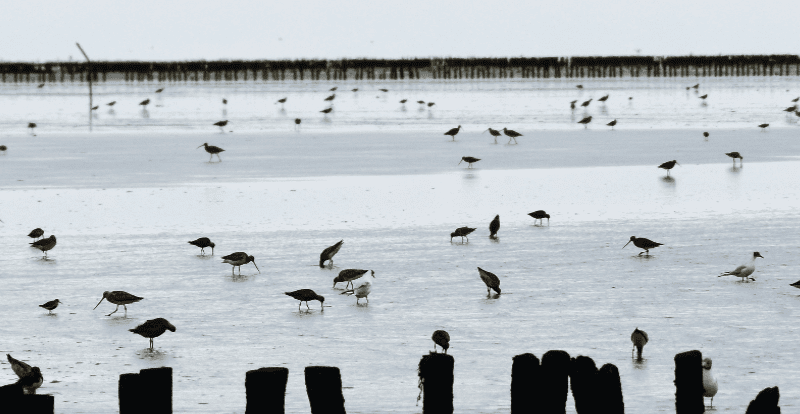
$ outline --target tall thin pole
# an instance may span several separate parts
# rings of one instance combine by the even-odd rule
[[[86,59],[88,63],[88,68],[87,73],[89,88],[89,125],[90,133],[92,130],[92,109],[93,105],[92,92],[92,75],[91,61],[80,45],[80,44],[76,42],[77,46]]]

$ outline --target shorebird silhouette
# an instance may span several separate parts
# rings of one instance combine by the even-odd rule
[[[29,122],[27,127],[31,129],[31,133],[33,136],[37,136],[36,135],[34,131],[37,126],[37,124],[33,122]]]
[[[462,242],[463,244],[463,240],[466,236],[467,242],[469,242],[468,238],[468,234],[469,234],[476,230],[476,228],[462,227],[461,228],[457,228],[455,231],[451,233],[451,241],[452,243],[452,238],[456,237],[460,237],[462,238]]]
[[[205,151],[210,154],[209,162],[211,162],[213,155],[217,155],[220,162],[221,162],[221,157],[220,159],[219,153],[223,152],[225,150],[216,146],[210,146],[206,143],[205,143],[195,148],[198,149],[201,147],[205,147]]]
[[[59,299],[55,299],[47,302],[39,306],[49,311],[49,314],[52,314],[52,310],[56,309],[60,303],[61,303]]]
[[[643,347],[649,342],[649,338],[646,332],[638,329],[638,326],[631,335],[631,340],[633,344],[632,353],[633,358],[633,349],[637,349],[637,359],[641,360]]]
[[[530,216],[535,219],[534,224],[537,219],[540,221],[540,225],[543,225],[542,220],[545,218],[549,219],[548,220],[548,226],[549,224],[550,215],[548,214],[543,210],[538,210],[527,214]]]
[[[118,101],[114,101],[110,102],[105,105],[110,106],[112,106],[113,107],[117,102]]]
[[[581,107],[588,107],[593,99],[589,99],[588,101],[584,101],[581,105]]]
[[[667,170],[667,175],[669,176],[670,171],[676,164],[681,165],[675,160],[671,160],[673,161],[664,162],[657,167],[663,169]]]
[[[584,124],[586,130],[587,127],[588,129],[588,125],[592,120],[592,116],[588,116],[577,122],[577,123],[582,124]]]
[[[472,168],[472,163],[474,163],[479,161],[481,160],[473,157],[465,156],[464,156],[459,163],[459,166],[461,162],[468,162],[468,168]]]
[[[150,350],[152,351],[154,346],[153,343],[153,339],[162,335],[167,330],[174,332],[176,331],[176,327],[163,318],[158,318],[149,320],[133,329],[129,329],[130,332],[149,338],[150,344]]]
[[[150,99],[149,98],[140,102],[139,105],[145,107],[150,103]]]
[[[330,89],[328,90],[330,91],[335,91],[339,88],[338,87],[334,87]]]
[[[118,308],[121,304],[124,308],[125,314],[127,314],[127,309],[126,305],[138,302],[142,300],[143,298],[131,294],[124,291],[104,291],[103,296],[93,310],[97,308],[104,299],[111,303],[116,305],[116,310],[105,316],[109,316],[114,313],[118,311]]]
[[[491,221],[489,226],[490,232],[490,238],[497,238],[497,232],[499,231],[500,227],[500,222],[499,215],[495,215],[497,216]]]
[[[498,295],[501,293],[500,284],[500,280],[496,275],[481,268],[477,267],[480,277],[485,284],[487,288],[487,294],[491,294],[491,290],[494,290]]]
[[[324,261],[330,261],[331,269],[333,266],[333,259],[334,255],[338,253],[341,248],[343,244],[343,240],[340,241],[331,246],[324,249],[320,255],[319,266],[320,268],[324,268]]]
[[[374,271],[367,270],[357,269],[345,269],[340,272],[333,280],[333,288],[338,283],[346,283],[345,289],[347,289],[347,286],[353,287],[353,281],[358,279],[365,275],[369,271],[370,271],[373,278],[375,277]]]
[[[449,347],[450,336],[446,331],[442,330],[436,330],[433,334],[431,338],[434,343],[434,352],[436,352],[436,344],[443,348],[445,355]]]
[[[501,134],[501,132],[493,129],[491,128],[489,128],[483,132],[487,132],[487,131],[494,137],[495,141],[496,144],[497,142],[497,136],[498,138]]]
[[[307,302],[311,300],[316,300],[320,301],[322,310],[324,311],[324,303],[325,299],[323,296],[316,294],[313,290],[309,289],[301,289],[291,292],[285,292],[285,294],[295,299],[300,301],[298,306],[298,310],[300,310],[301,303],[306,301],[307,309],[311,310]]]
[[[727,156],[731,157],[734,165],[735,167],[735,162],[737,158],[740,159],[740,165],[743,160],[743,157],[737,152],[732,152],[730,153],[726,153]]]
[[[201,248],[201,254],[204,255],[204,249],[208,247],[212,248],[212,257],[213,255],[213,250],[215,246],[215,243],[211,242],[209,238],[205,237],[202,237],[195,240],[186,243],[191,244],[200,248]]]
[[[765,128],[769,127],[770,124],[766,123],[758,125],[759,128],[761,128],[762,132],[766,129]]]
[[[163,92],[164,88],[160,88],[156,90],[155,93],[159,93]]]
[[[503,128],[503,131],[506,136],[510,137],[510,138],[508,142],[509,145],[512,139],[513,139],[516,144],[517,142],[516,138],[521,136],[523,135],[513,130],[508,130],[507,128]]]
[[[613,131],[615,125],[617,124],[617,120],[616,119],[612,121],[608,123],[607,122],[607,126],[611,126]]]
[[[623,249],[629,244],[633,242],[636,247],[646,250],[644,252],[640,252],[639,255],[645,253],[649,256],[649,249],[655,248],[664,244],[658,243],[648,239],[644,238],[638,238],[632,235],[629,241],[625,246],[624,244]]]
[[[254,256],[248,255],[244,252],[236,252],[222,257],[223,263],[227,263],[232,265],[232,275],[234,274],[233,271],[235,267],[239,266],[239,275],[241,275],[241,266],[248,263],[252,262],[257,269],[260,274],[260,270],[254,260]]]
[[[319,112],[323,113],[327,116],[331,111],[332,113],[333,108],[331,107],[332,108],[327,108],[323,110],[319,111]]]
[[[221,131],[224,132],[224,131],[223,127],[227,125],[229,121],[227,120],[223,120],[225,121],[218,121],[212,125],[219,126]]]
[[[577,101],[578,100],[574,100],[570,102],[570,107],[573,111],[576,107],[575,104]]]
[[[454,141],[455,136],[458,134],[461,128],[461,124],[460,126],[459,124],[457,128],[453,128],[446,132],[444,135],[448,135],[452,137],[453,141]]]
[[[705,94],[701,96],[698,98],[705,100],[708,96],[708,94]]]
[[[33,238],[35,239],[43,236],[44,232],[41,228],[37,228],[33,230],[28,234],[28,237]]]
[[[599,102],[604,102],[608,100],[609,96],[608,94],[598,99]]]
[[[324,99],[324,101],[333,101],[335,99],[336,95],[337,94],[333,94]]]
[[[48,238],[44,238],[40,240],[30,243],[32,247],[36,248],[40,250],[45,254],[45,259],[47,256],[47,252],[55,247],[57,243],[56,238],[53,234]]]

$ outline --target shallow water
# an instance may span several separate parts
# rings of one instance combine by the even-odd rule
[[[173,366],[175,412],[243,413],[245,371],[264,366],[286,366],[290,371],[286,400],[287,412],[310,412],[302,375],[305,365],[332,365],[341,368],[348,412],[419,412],[416,368],[420,357],[432,349],[431,332],[444,328],[452,335],[450,352],[455,358],[455,406],[457,412],[509,412],[511,357],[557,349],[618,365],[627,412],[674,412],[674,354],[697,348],[713,360],[720,387],[713,406],[720,412],[741,412],[762,388],[778,385],[786,413],[799,404],[796,326],[800,296],[790,285],[798,279],[799,149],[790,128],[761,132],[716,118],[710,122],[725,125],[704,141],[698,129],[554,131],[527,133],[518,145],[497,144],[477,127],[449,143],[441,124],[423,135],[400,127],[377,134],[333,123],[330,131],[303,130],[286,134],[153,131],[78,133],[65,128],[33,138],[20,131],[7,132],[8,152],[0,157],[0,244],[1,314],[0,350],[41,368],[46,381],[39,392],[55,394],[57,413],[103,413],[116,411],[118,375],[148,367]],[[345,267],[376,270],[368,306],[331,287],[333,277]],[[165,317],[178,328],[155,339],[156,353],[147,351],[148,340],[126,330],[155,317]],[[114,306],[105,302],[93,311],[104,290],[124,290],[146,299],[107,318]],[[43,261],[39,252],[28,247],[26,234],[37,226],[58,237],[58,244]],[[748,260],[753,251],[760,251],[754,283],[715,276]],[[327,298],[324,313],[314,301],[309,312],[282,292],[309,287]],[[219,257],[237,250],[254,255],[261,272],[248,263],[236,277]],[[641,364],[631,360],[629,336],[636,326],[650,335]],[[479,266],[500,276],[503,295],[488,297],[475,267]],[[333,269],[316,267],[320,251],[344,238]],[[626,241],[633,235],[665,243],[646,257]],[[198,145],[205,141],[227,148],[220,162],[208,162]],[[205,235],[217,243],[213,258],[187,242]],[[477,228],[466,244],[448,234],[461,225]],[[488,239],[488,223],[498,213],[502,219],[498,242]],[[539,227],[526,213],[546,209],[553,218]],[[743,167],[734,168],[724,153],[735,149],[746,156]],[[674,158],[681,162],[668,179],[656,165]],[[52,316],[36,305],[57,298],[63,301]],[[471,169],[456,163],[464,154],[483,158]],[[16,380],[7,363],[0,361],[0,375],[8,383]]]

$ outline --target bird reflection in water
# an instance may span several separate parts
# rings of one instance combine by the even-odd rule
[[[674,185],[676,181],[675,180],[673,177],[669,176],[663,176],[662,178],[661,176],[661,181],[669,185]]]
[[[145,108],[143,108],[140,113],[143,119],[149,119],[150,117],[149,111]]]
[[[728,170],[733,173],[739,173],[743,167],[741,166],[733,166],[728,169]]]

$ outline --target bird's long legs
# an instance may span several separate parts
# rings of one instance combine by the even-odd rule
[[[105,316],[110,316],[112,314],[117,312],[118,310],[119,305],[117,305],[115,311],[114,311],[107,315]]]

